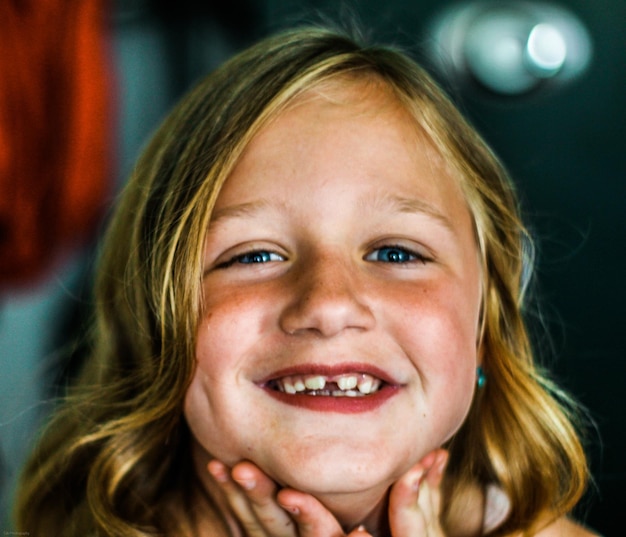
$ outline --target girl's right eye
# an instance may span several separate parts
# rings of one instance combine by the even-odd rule
[[[236,265],[244,265],[263,264],[271,262],[278,262],[283,261],[286,259],[279,254],[266,250],[256,250],[236,255],[224,262],[217,265],[216,268],[221,269],[230,267]]]

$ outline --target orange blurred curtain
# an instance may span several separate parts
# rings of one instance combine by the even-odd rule
[[[92,234],[102,212],[105,196],[111,185],[111,155],[113,123],[111,119],[111,73],[106,32],[106,2],[102,0],[0,0],[0,288],[28,284],[43,276],[60,252]]]

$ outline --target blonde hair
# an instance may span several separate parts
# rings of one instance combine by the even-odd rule
[[[571,420],[570,401],[535,367],[522,314],[522,302],[528,269],[527,238],[510,180],[493,154],[423,69],[402,54],[388,47],[362,46],[353,39],[330,30],[307,27],[276,35],[239,54],[201,82],[170,114],[141,157],[118,206],[107,235],[98,272],[92,351],[76,388],[60,407],[25,469],[16,507],[18,528],[37,534],[144,536],[156,531],[182,535],[191,532],[195,515],[187,506],[195,490],[190,458],[190,434],[182,416],[183,399],[194,370],[196,327],[200,311],[203,243],[213,207],[222,186],[248,142],[265,122],[277,115],[295,96],[319,83],[342,76],[384,82],[410,112],[440,152],[463,187],[473,218],[485,276],[480,350],[489,381],[477,394],[465,424],[449,443],[450,461],[446,475],[444,524],[465,487],[497,483],[511,498],[512,512],[498,533],[531,529],[545,512],[557,516],[570,510],[583,493],[587,477],[586,459]],[[215,513],[216,530],[226,531],[219,513]]]

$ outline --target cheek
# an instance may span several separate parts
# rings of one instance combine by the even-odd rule
[[[186,393],[184,403],[184,416],[195,438],[199,440],[201,444],[206,445],[206,440],[209,435],[207,418],[208,413],[208,401],[207,394],[201,379],[202,372],[196,369],[193,379]]]
[[[196,408],[204,406],[203,413],[206,419],[217,420],[232,401],[232,397],[225,397],[225,394],[236,394],[235,388],[241,383],[246,358],[253,348],[257,329],[253,310],[244,308],[242,303],[237,304],[224,302],[214,303],[206,310],[199,324],[196,347],[196,370],[187,395],[188,406]]]
[[[231,289],[205,296],[205,310],[198,329],[196,355],[199,367],[205,368],[207,372],[212,371],[211,376],[227,369],[235,371],[238,365],[253,348],[268,323],[267,300],[258,294],[241,290]]]
[[[211,333],[203,323],[200,328],[201,332],[198,337],[196,370],[185,397],[184,406],[184,415],[194,437],[207,452],[227,463],[236,462],[229,457],[233,455],[238,459],[242,457],[239,447],[243,444],[241,437],[245,427],[235,426],[242,423],[241,415],[242,399],[236,388],[239,384],[240,373],[237,365],[238,359],[230,341],[224,341],[218,344],[219,339],[213,338]]]
[[[209,447],[227,412],[229,401],[223,398],[223,392],[235,383],[237,366],[240,352],[237,346],[238,339],[233,336],[242,332],[237,325],[237,317],[228,310],[213,301],[205,310],[198,326],[196,349],[196,367],[192,381],[186,393],[184,413],[187,421],[194,435],[205,448]]]
[[[413,358],[416,366],[421,369],[437,371],[445,375],[453,373],[455,369],[473,369],[476,362],[480,296],[478,292],[473,292],[465,286],[448,282],[443,282],[421,287],[412,291],[399,293],[390,299],[395,307],[388,303],[385,309],[389,312],[396,312],[387,322],[394,326],[398,339],[404,344],[406,353]]]
[[[422,417],[431,420],[439,430],[441,437],[447,439],[459,428],[469,409],[475,388],[475,370],[477,362],[477,339],[480,294],[465,286],[460,286],[448,281],[444,284],[425,287],[396,297],[395,303],[402,303],[403,307],[395,309],[395,316],[388,320],[398,342],[416,370],[419,384],[416,396],[421,399]]]
[[[242,425],[234,428],[234,424],[243,424],[250,387],[249,378],[254,371],[252,358],[259,347],[261,335],[267,327],[271,313],[263,306],[269,302],[257,294],[231,289],[205,296],[205,309],[199,323],[196,347],[196,371],[186,394],[184,413],[193,435],[210,452],[226,461],[234,454],[246,429]]]

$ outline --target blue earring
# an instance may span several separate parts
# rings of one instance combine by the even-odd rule
[[[487,378],[482,366],[478,366],[476,370],[476,378],[477,386],[479,389],[483,387],[486,384]]]

